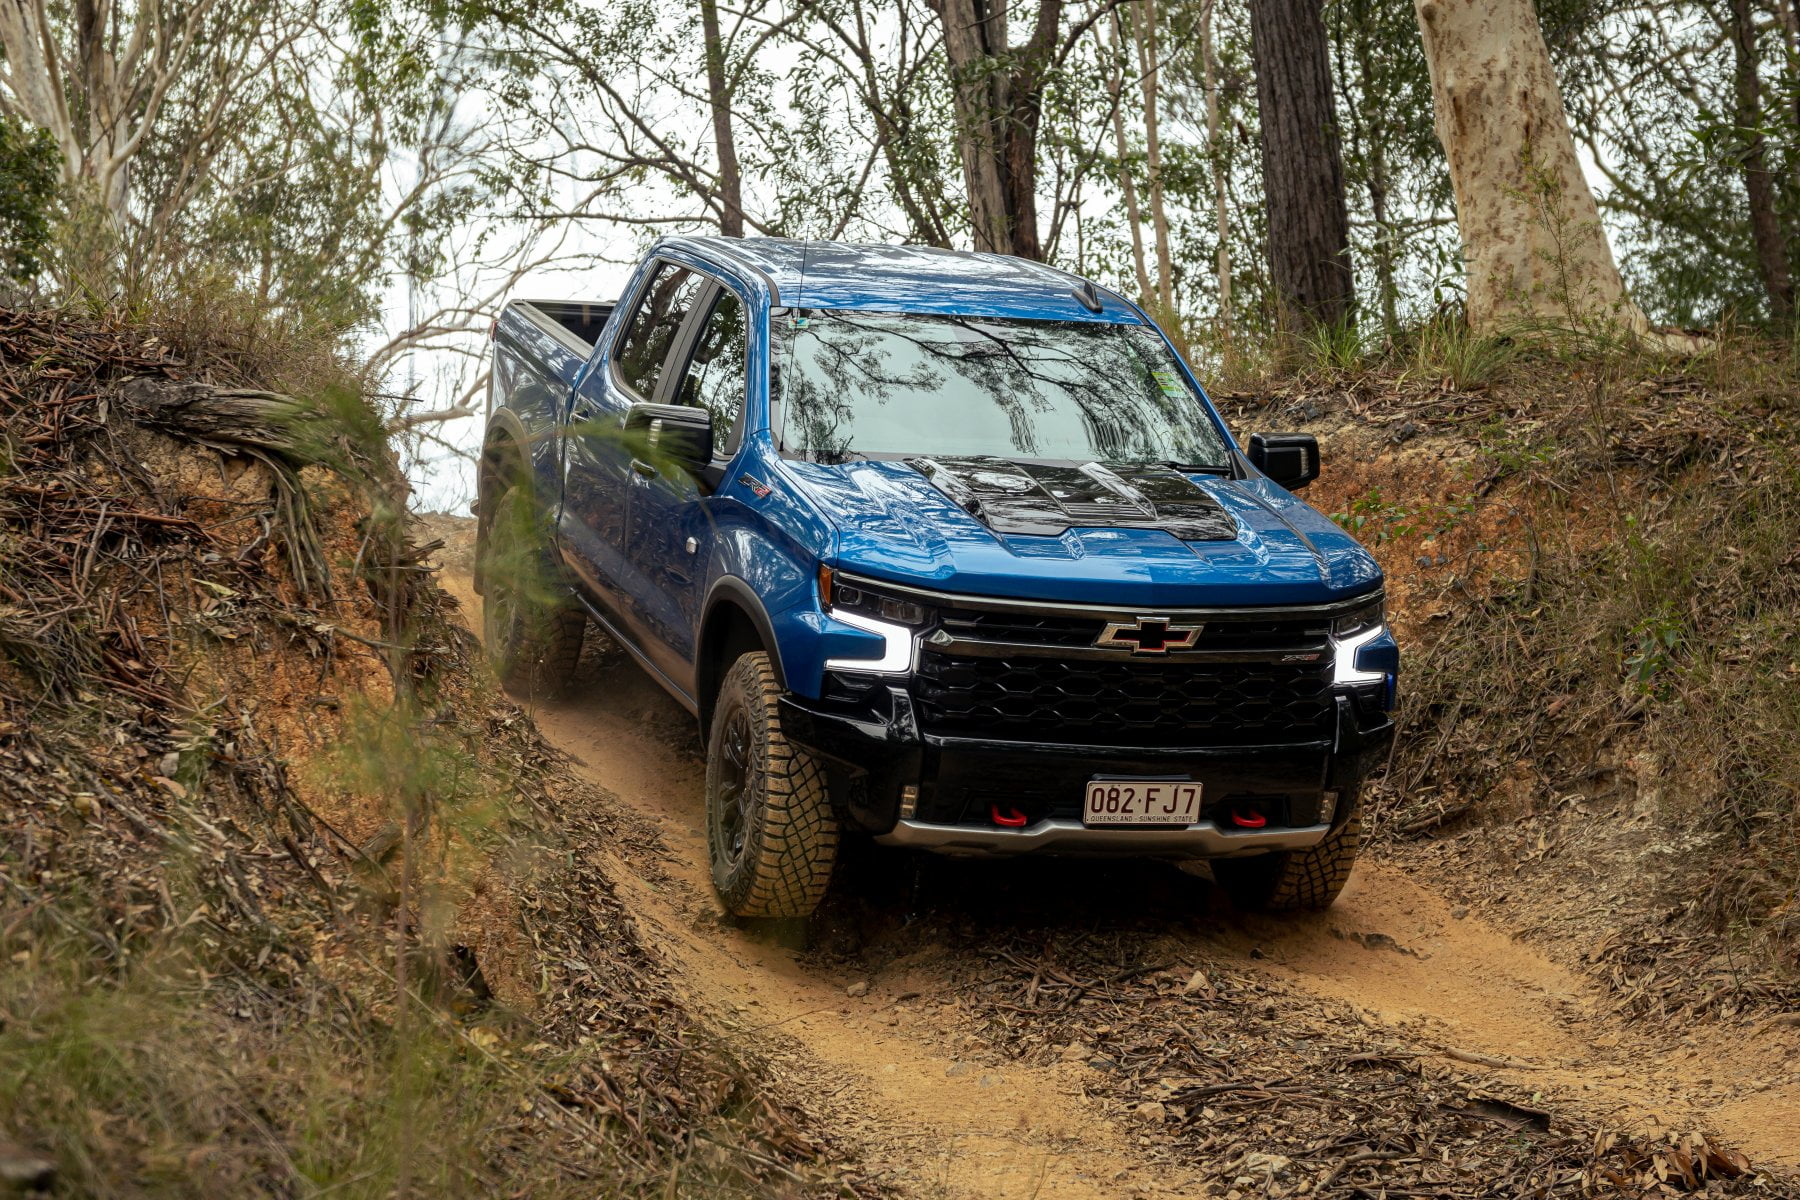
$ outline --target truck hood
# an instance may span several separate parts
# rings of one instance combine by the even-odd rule
[[[1137,464],[1034,464],[998,459],[934,459],[825,465],[789,460],[783,464],[837,528],[837,565],[843,569],[891,581],[968,594],[1145,607],[1223,606],[1320,603],[1366,591],[1383,578],[1372,556],[1332,522],[1266,479],[1232,480]]]

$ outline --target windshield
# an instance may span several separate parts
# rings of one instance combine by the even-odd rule
[[[776,391],[782,449],[823,463],[887,456],[993,456],[1016,459],[1174,463],[1223,469],[1229,462],[1227,446],[1172,352],[1157,332],[1146,326],[941,315],[814,311],[792,314],[774,323],[778,339]]]

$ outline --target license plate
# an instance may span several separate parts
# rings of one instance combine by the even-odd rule
[[[1188,825],[1200,820],[1202,784],[1185,780],[1138,779],[1096,779],[1088,782],[1083,813],[1084,824],[1091,826],[1106,825]]]

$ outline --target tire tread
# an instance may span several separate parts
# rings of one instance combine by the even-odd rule
[[[1352,789],[1348,797],[1349,813],[1317,845],[1303,850],[1277,852],[1248,859],[1224,859],[1212,864],[1215,878],[1238,908],[1270,912],[1321,911],[1330,907],[1349,880],[1360,848],[1362,822],[1360,789]]]
[[[831,879],[839,838],[838,822],[828,799],[823,768],[812,755],[788,742],[780,730],[778,706],[782,691],[767,653],[755,652],[741,656],[726,674],[715,713],[712,743],[722,739],[726,705],[741,702],[750,707],[754,758],[762,763],[762,802],[754,819],[747,854],[738,876],[719,888],[720,900],[733,915],[741,917],[786,918],[809,916],[822,900]],[[717,747],[709,743],[707,788],[709,809],[717,786]],[[718,853],[711,843],[713,824],[709,813],[709,851]]]

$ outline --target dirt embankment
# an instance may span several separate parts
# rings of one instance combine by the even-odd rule
[[[744,1045],[760,1047],[774,1077],[807,1094],[861,1151],[873,1177],[908,1195],[975,1197],[1257,1196],[1800,1195],[1800,1089],[1789,1066],[1800,1053],[1800,1032],[1782,1024],[1699,1021],[1678,1029],[1621,1018],[1603,987],[1445,897],[1446,882],[1379,853],[1361,868],[1336,908],[1324,916],[1277,920],[1237,915],[1200,878],[1171,868],[1068,863],[967,865],[850,849],[826,910],[805,929],[743,929],[719,918],[705,869],[701,762],[690,719],[626,659],[591,640],[584,688],[532,715],[581,776],[614,798],[637,835],[621,840],[616,876],[649,941],[677,966],[678,987]],[[480,611],[467,579],[469,523],[433,519],[450,543],[445,583],[471,620]]]
[[[347,388],[299,403],[198,363],[206,354],[115,323],[0,311],[0,1194],[18,1182],[60,1195],[873,1195],[828,1131],[691,1015],[604,863],[620,827],[497,688],[424,567],[374,415]]]
[[[1374,373],[1230,401],[1239,425],[1308,428],[1321,436],[1327,468],[1308,498],[1358,533],[1388,571],[1390,604],[1406,650],[1401,736],[1369,824],[1384,856],[1604,988],[1621,1016],[1684,1024],[1697,1015],[1755,1026],[1800,1008],[1800,759],[1793,742],[1800,720],[1800,555],[1791,534],[1800,523],[1800,393],[1790,355],[1729,342],[1690,363],[1623,358],[1593,362],[1518,361],[1489,386],[1460,391],[1444,379]]]
[[[1797,1195],[1800,1033],[1753,984],[1677,1023],[1645,1020],[1555,932],[1520,941],[1512,907],[1491,897],[1498,869],[1456,823],[1456,796],[1391,795],[1387,814],[1433,842],[1383,841],[1331,914],[1278,922],[1233,914],[1197,874],[1072,863],[967,866],[850,849],[826,911],[806,929],[742,929],[718,918],[704,868],[698,756],[689,718],[597,638],[584,692],[527,716],[495,691],[473,654],[468,521],[438,521],[451,604],[399,520],[390,466],[358,455],[379,436],[365,407],[335,398],[290,409],[246,376],[199,381],[192,352],[114,327],[4,314],[0,327],[0,1165],[37,1167],[63,1193],[1065,1196]],[[1515,776],[1527,819],[1599,822],[1601,793],[1547,810],[1513,756],[1494,750],[1455,780]],[[1441,589],[1395,571],[1410,637],[1429,629]],[[1559,833],[1518,864],[1521,892],[1558,873]]]

